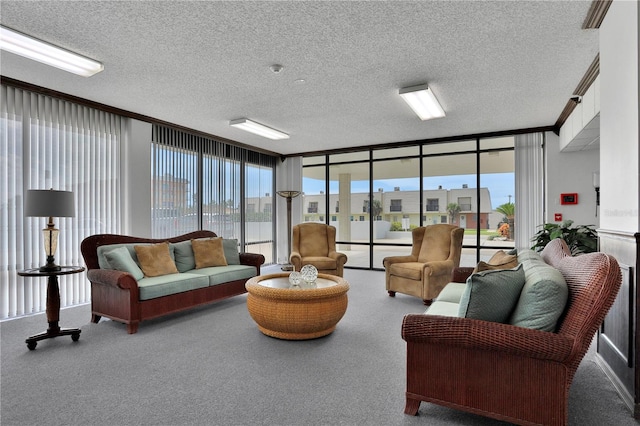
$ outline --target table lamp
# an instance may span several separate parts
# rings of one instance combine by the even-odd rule
[[[25,216],[32,217],[48,217],[48,222],[47,226],[43,231],[45,252],[47,256],[47,262],[45,266],[40,267],[40,271],[45,272],[60,271],[61,267],[55,264],[54,256],[57,249],[59,230],[55,228],[53,221],[53,217],[73,217],[75,213],[73,193],[69,191],[59,191],[51,189],[52,190],[28,190],[25,197]]]

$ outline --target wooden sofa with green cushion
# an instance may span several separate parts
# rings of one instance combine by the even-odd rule
[[[238,253],[237,240],[218,239],[214,232],[202,230],[167,239],[153,239],[111,234],[99,234],[88,237],[81,242],[81,251],[87,267],[87,276],[91,283],[92,322],[97,323],[103,316],[127,325],[128,334],[136,333],[140,322],[146,320],[181,311],[226,298],[245,293],[245,284],[248,279],[260,274],[260,268],[265,260],[264,255],[252,253]]]
[[[518,267],[502,270],[487,270],[470,275],[465,284],[448,284],[425,314],[406,314],[402,326],[402,337],[407,343],[407,377],[405,414],[417,415],[421,400],[517,424],[567,425],[568,419],[568,396],[573,377],[594,336],[615,299],[621,284],[621,270],[615,258],[604,253],[590,253],[573,257],[563,240],[555,239],[550,242],[540,254],[527,250],[517,252]],[[458,271],[454,281],[465,278]]]

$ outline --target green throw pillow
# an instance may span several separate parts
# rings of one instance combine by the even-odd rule
[[[526,266],[526,281],[516,306],[509,320],[510,324],[523,327],[551,332],[555,331],[557,322],[564,310],[568,297],[568,287],[561,272],[542,261],[528,260]]]
[[[127,248],[123,246],[119,247],[104,253],[105,258],[109,264],[110,268],[121,271],[130,273],[136,280],[141,280],[145,275],[132,258]]]
[[[238,239],[223,239],[223,248],[225,257],[228,265],[239,265],[240,261],[238,249]]]
[[[472,274],[467,280],[466,288],[461,297],[458,313],[459,317],[464,317],[488,321],[504,323],[508,320],[518,300],[525,281],[525,275],[521,264],[515,268],[502,270],[489,270]]]
[[[195,269],[195,259],[191,241],[188,240],[170,244],[174,248],[175,263],[177,268],[180,273]]]

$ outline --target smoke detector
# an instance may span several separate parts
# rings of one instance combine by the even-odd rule
[[[282,65],[276,64],[274,64],[269,67],[272,72],[276,74],[280,73],[282,71],[284,67]]]

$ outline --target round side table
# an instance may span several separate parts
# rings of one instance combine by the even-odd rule
[[[58,276],[78,273],[83,272],[86,268],[79,266],[61,266],[59,271],[42,271],[38,268],[36,268],[18,271],[18,275],[28,277],[39,277],[44,276],[48,277],[47,293],[46,312],[49,327],[45,332],[29,337],[25,341],[29,350],[35,350],[38,341],[50,338],[54,338],[60,336],[70,335],[74,342],[79,340],[81,330],[77,328],[59,328],[60,297],[58,281]]]

